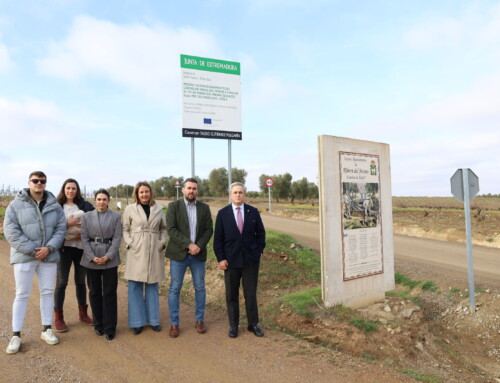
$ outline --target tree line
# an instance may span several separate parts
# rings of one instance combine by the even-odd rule
[[[296,200],[316,199],[320,197],[317,185],[313,182],[309,182],[306,177],[292,182],[293,176],[289,173],[271,175],[263,174],[259,178],[259,191],[248,191],[247,196],[251,198],[268,198],[269,189],[265,182],[267,178],[272,178],[274,182],[271,192],[271,197],[277,201],[290,199],[292,203]],[[196,177],[198,184],[198,197],[226,197],[228,193],[228,170],[224,167],[211,170],[207,179]],[[177,198],[177,191],[181,194],[180,187],[178,191],[176,185],[177,181],[181,186],[185,179],[183,176],[164,176],[149,182],[156,197],[173,198]],[[118,198],[131,198],[133,193],[134,185],[120,184],[107,188],[112,196]],[[244,169],[232,168],[231,181],[245,184],[248,173]]]

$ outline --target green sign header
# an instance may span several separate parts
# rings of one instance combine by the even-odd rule
[[[198,57],[197,56],[181,55],[181,68],[186,68],[207,71],[223,73],[236,75],[240,75],[240,63],[236,62],[226,61],[208,58]]]

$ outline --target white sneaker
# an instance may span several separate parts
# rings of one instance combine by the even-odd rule
[[[6,353],[10,354],[14,354],[18,352],[20,348],[21,344],[21,338],[17,336],[13,336],[11,339],[9,344],[6,350]]]
[[[50,328],[41,333],[41,339],[43,340],[48,344],[53,345],[58,344],[59,340],[55,335],[53,330]]]

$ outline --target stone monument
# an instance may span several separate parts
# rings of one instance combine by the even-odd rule
[[[322,279],[322,297],[326,307],[340,304],[353,308],[359,308],[385,299],[385,291],[394,290],[394,263],[391,180],[390,167],[390,152],[388,144],[323,135],[318,138],[319,148],[320,232]]]

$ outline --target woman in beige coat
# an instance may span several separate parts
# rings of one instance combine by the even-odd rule
[[[132,328],[135,335],[141,334],[144,325],[148,323],[154,331],[160,331],[159,296],[159,284],[166,278],[163,252],[166,245],[167,234],[165,217],[162,206],[154,201],[151,186],[146,182],[139,182],[134,189],[134,203],[125,208],[122,219],[123,237],[127,250],[124,278],[128,279],[128,326]]]

